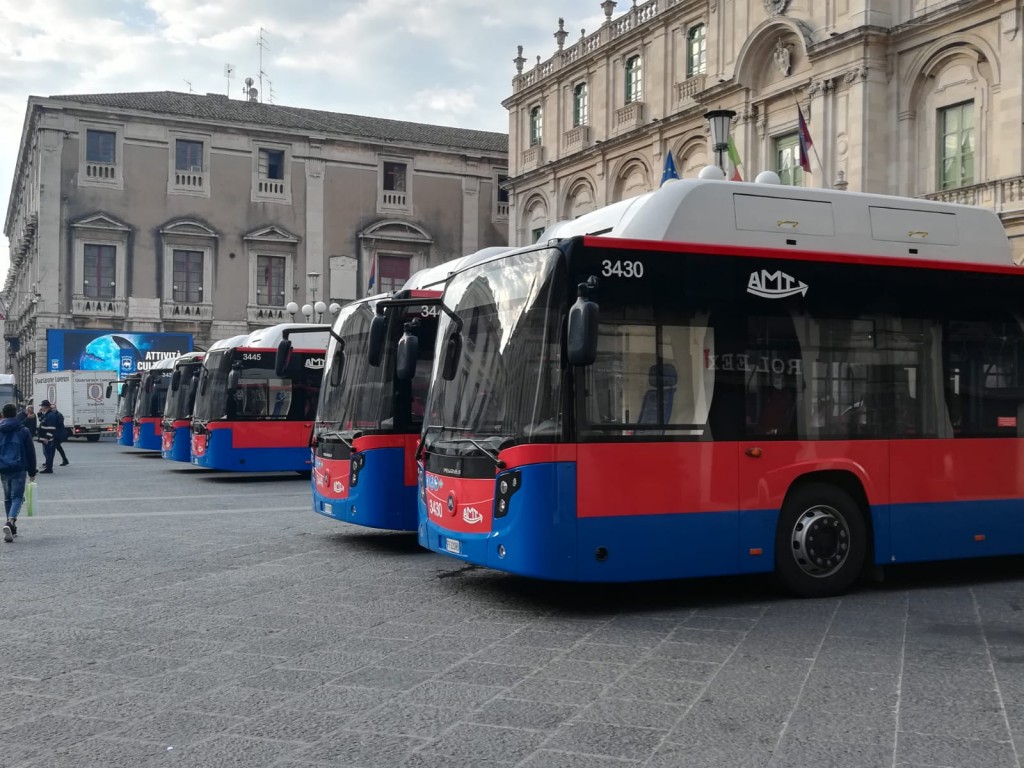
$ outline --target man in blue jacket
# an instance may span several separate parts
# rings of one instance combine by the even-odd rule
[[[29,431],[18,417],[16,404],[8,403],[2,407],[0,423],[0,476],[3,486],[6,522],[3,528],[4,541],[10,543],[17,534],[17,518],[23,503],[27,477],[34,479],[37,473],[36,456]]]

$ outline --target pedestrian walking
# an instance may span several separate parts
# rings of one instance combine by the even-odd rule
[[[6,521],[2,530],[4,541],[8,543],[12,542],[17,534],[17,519],[24,500],[27,478],[35,478],[37,473],[36,454],[29,431],[18,417],[17,406],[13,403],[7,403],[2,407],[0,423],[0,478],[3,486]]]
[[[40,412],[41,416],[38,427],[39,439],[43,444],[44,466],[40,473],[52,473],[55,454],[59,452],[62,458],[61,467],[69,463],[62,447],[67,435],[63,416],[47,399],[40,402]]]
[[[16,416],[21,420],[23,424],[29,431],[30,436],[34,439],[37,434],[38,420],[32,405],[30,403]]]

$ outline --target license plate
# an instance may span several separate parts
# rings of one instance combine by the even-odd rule
[[[447,552],[454,554],[461,554],[461,543],[459,540],[450,538],[445,538],[445,548]]]
[[[323,505],[324,511],[326,514],[331,515],[333,514],[333,509],[332,504],[328,503],[324,503]]]

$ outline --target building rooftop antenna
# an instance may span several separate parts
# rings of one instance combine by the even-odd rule
[[[267,31],[261,26],[259,30],[257,45],[259,52],[259,90],[262,101],[263,85],[263,80],[266,75],[263,66],[263,57],[264,51],[270,51],[267,39]]]

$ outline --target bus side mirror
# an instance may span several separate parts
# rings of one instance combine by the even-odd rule
[[[241,369],[232,367],[228,374],[227,383],[227,387],[229,391],[238,389],[240,383],[241,373]]]
[[[399,380],[411,380],[415,374],[418,358],[418,349],[419,339],[412,331],[411,324],[406,324],[404,332],[398,343],[396,358],[396,375]]]
[[[181,381],[181,369],[175,369],[171,376],[169,388],[173,391],[177,391],[179,389]]]
[[[330,369],[329,382],[332,387],[337,387],[340,383],[342,374],[344,369],[345,359],[344,349],[339,346],[336,351],[332,360]]]
[[[108,384],[105,391],[105,395],[106,399],[107,399],[111,398],[113,389],[112,384]]]
[[[583,296],[579,296],[569,311],[568,317],[567,340],[567,353],[568,361],[571,366],[589,366],[595,362],[597,352],[599,307],[597,303]]]
[[[282,339],[278,346],[275,361],[275,373],[279,378],[283,378],[288,369],[291,361],[292,343],[290,339]]]
[[[155,387],[155,379],[152,375],[146,378],[145,391],[148,394],[152,393]]]
[[[203,395],[205,396],[208,390],[209,374],[201,377],[201,383],[199,386],[199,394]]]
[[[367,356],[369,364],[373,367],[379,367],[382,360],[387,328],[387,319],[382,315],[375,315],[371,321],[369,332],[369,339]]]
[[[454,379],[457,369],[462,349],[462,340],[460,331],[455,331],[446,339],[442,367],[442,377],[446,380],[450,381]]]

